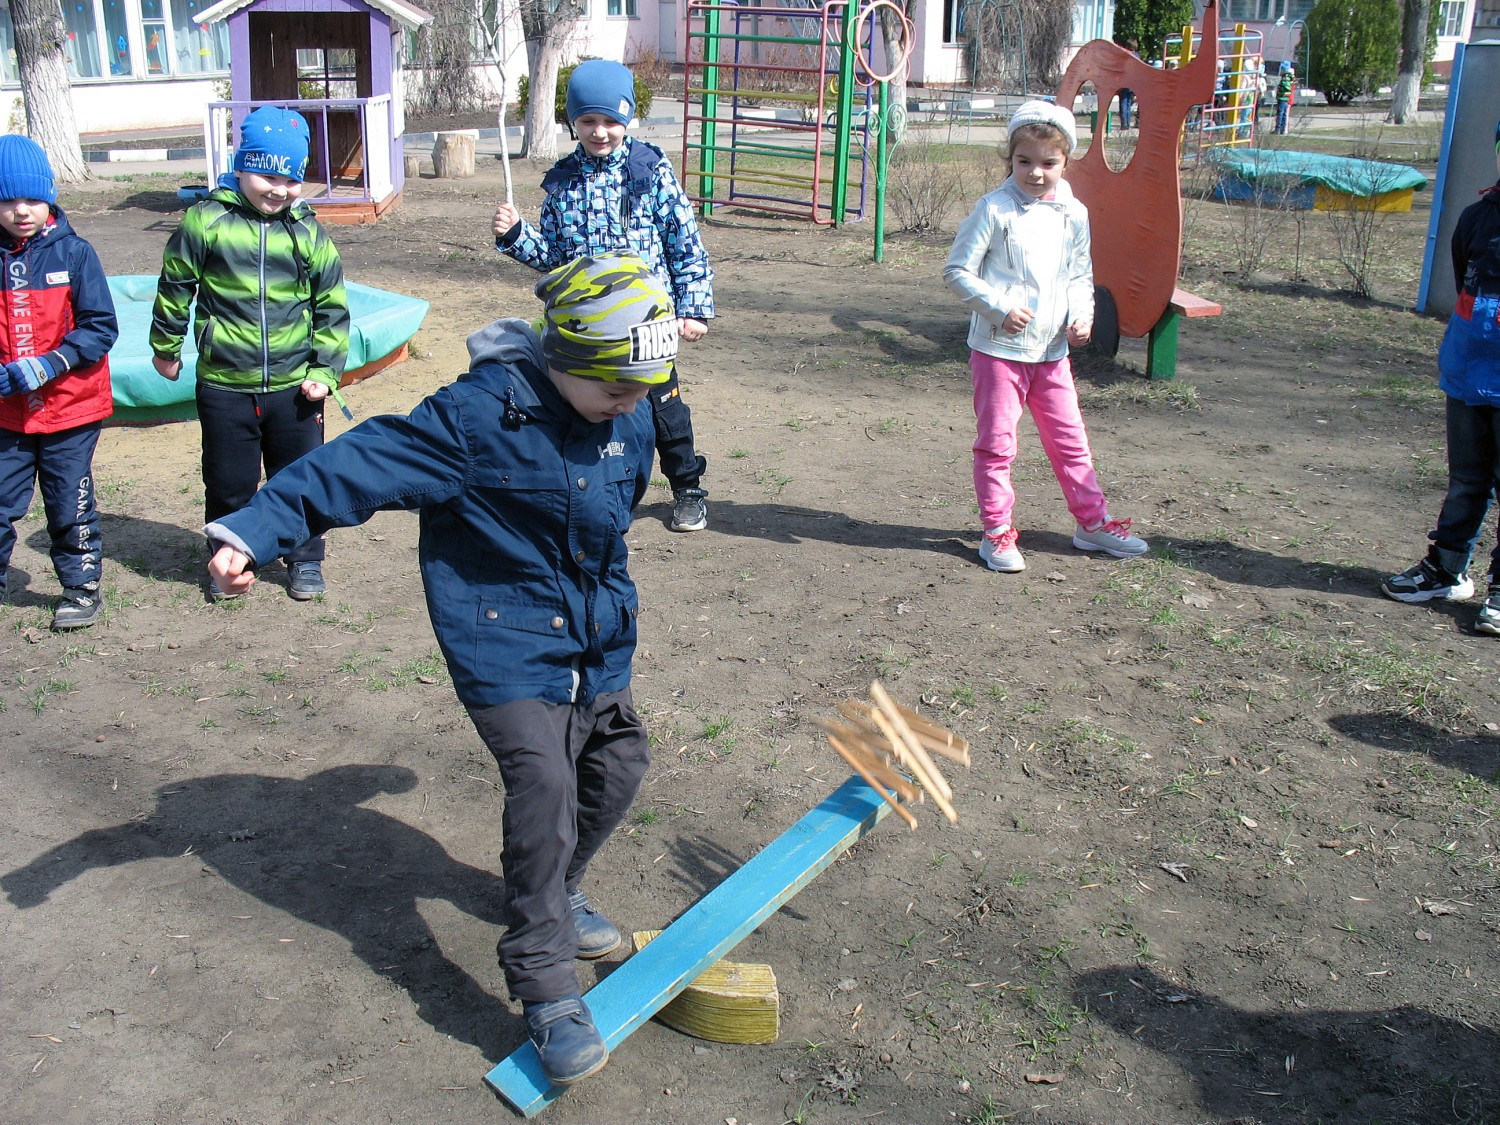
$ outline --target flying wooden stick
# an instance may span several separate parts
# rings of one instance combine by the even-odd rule
[[[895,703],[878,680],[870,687],[870,700],[845,700],[837,708],[847,724],[816,719],[836,753],[867,783],[878,790],[914,831],[916,819],[901,803],[922,803],[928,796],[950,822],[957,823],[958,815],[952,803],[953,790],[932,759],[932,752],[968,766],[970,757],[968,742],[918,714]]]

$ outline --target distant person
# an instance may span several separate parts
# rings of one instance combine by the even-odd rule
[[[1130,520],[1112,519],[1097,479],[1068,358],[1068,345],[1081,346],[1090,339],[1095,308],[1087,211],[1062,176],[1077,143],[1073,113],[1047,101],[1024,102],[1008,123],[1010,175],[999,188],[982,197],[959,229],[944,271],[945,281],[972,312],[968,337],[978,433],[973,449],[973,473],[983,529],[979,558],[992,570],[1015,573],[1025,569],[1013,513],[1015,499],[1011,477],[1021,413],[1029,407],[1040,438],[1076,522],[1073,547],[1123,558],[1146,553],[1149,544],[1130,533]]]
[[[1134,128],[1136,97],[1133,89],[1123,88],[1117,92],[1120,129],[1123,131]],[[1130,39],[1121,44],[1134,58],[1139,59],[1136,39]]]
[[[50,557],[63,591],[52,617],[52,629],[69,630],[93,626],[101,611],[102,545],[92,462],[103,421],[112,414],[113,402],[107,354],[118,337],[118,321],[105,274],[94,248],[75,232],[56,200],[55,180],[47,157],[35,140],[19,134],[0,135],[0,264],[4,268],[5,298],[0,304],[0,543],[0,604],[8,595],[8,567],[17,538],[15,522],[27,514],[39,480],[50,540]]]
[[[1449,484],[1426,557],[1404,572],[1387,578],[1380,587],[1387,596],[1408,603],[1471,598],[1475,588],[1467,570],[1500,481],[1500,183],[1499,179],[1460,214],[1449,245],[1458,297],[1439,351],[1440,388],[1446,396],[1446,428]],[[1497,543],[1488,570],[1489,594],[1474,623],[1477,632],[1500,636],[1500,547]],[[1500,176],[1500,125],[1495,132],[1497,172]]]
[[[702,339],[714,314],[713,275],[689,198],[678,183],[667,156],[653,144],[625,135],[635,111],[634,78],[629,69],[617,62],[593,58],[579,63],[569,75],[565,113],[580,141],[574,151],[557,162],[544,177],[540,229],[525,221],[513,204],[500,203],[492,224],[498,250],[542,272],[580,257],[622,253],[641,255],[667,286],[676,307],[680,337],[687,342]],[[660,466],[675,496],[670,529],[692,533],[707,527],[706,491],[701,484],[707,460],[696,451],[690,412],[682,397],[675,364],[668,379],[650,392]]]
[[[182,344],[192,316],[197,340],[196,405],[201,426],[205,519],[210,522],[244,506],[257,491],[263,468],[268,479],[324,442],[324,400],[336,392],[347,359],[350,319],[340,256],[328,234],[300,196],[309,156],[309,128],[297,112],[265,105],[246,115],[232,166],[209,196],[190,207],[166,245],[149,334],[155,370],[166,379],[178,379]],[[310,600],[325,592],[323,539],[318,536],[285,551],[289,594],[295,600]],[[222,588],[209,587],[213,599],[229,596]]]
[[[1290,109],[1295,97],[1296,87],[1296,75],[1293,63],[1289,60],[1284,60],[1280,63],[1275,95],[1276,120],[1275,131],[1276,135],[1284,135],[1288,133]]]
[[[546,305],[540,334],[525,320],[500,320],[468,336],[472,370],[421,402],[407,417],[373,417],[280,472],[241,510],[209,524],[205,532],[219,547],[209,566],[218,589],[241,593],[254,581],[253,567],[330,528],[360,525],[381,509],[419,512],[419,558],[429,615],[459,698],[498,765],[505,792],[502,832],[505,932],[498,945],[500,963],[549,1081],[564,1086],[604,1067],[609,1053],[580,994],[574,959],[602,957],[621,945],[621,932],[591,904],[580,885],[590,861],[625,816],[650,762],[648,738],[630,691],[638,605],[624,536],[650,479],[653,426],[635,407],[669,378],[677,346],[677,321],[666,286],[639,257],[581,258],[544,276],[535,289]]]

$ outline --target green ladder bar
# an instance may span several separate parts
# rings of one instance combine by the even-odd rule
[[[676,996],[884,818],[891,808],[878,792],[855,775],[676,920],[640,952],[635,954],[587,993],[586,1001],[601,1035],[611,1051]],[[543,1077],[535,1047],[528,1041],[486,1074],[485,1079],[523,1117],[534,1117],[566,1090],[553,1086]]]

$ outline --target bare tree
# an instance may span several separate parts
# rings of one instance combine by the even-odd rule
[[[557,150],[554,93],[564,45],[586,11],[582,0],[521,0],[520,11],[529,64],[528,86],[529,90],[525,118],[525,157],[535,160],[555,161]]]
[[[1416,115],[1423,74],[1425,70],[1431,0],[1404,0],[1400,59],[1397,77],[1394,86],[1389,121],[1395,124],[1407,124]]]
[[[64,53],[65,31],[59,0],[10,0],[21,89],[25,107],[28,133],[46,153],[57,182],[77,183],[88,177],[77,132]]]

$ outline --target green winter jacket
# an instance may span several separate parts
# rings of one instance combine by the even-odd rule
[[[194,315],[198,355],[196,373],[198,380],[241,392],[278,392],[310,379],[336,389],[348,354],[350,318],[339,253],[310,207],[300,200],[275,216],[260,215],[238,190],[222,185],[190,208],[165,248],[149,340],[154,355],[170,361],[179,357],[191,310]]]

